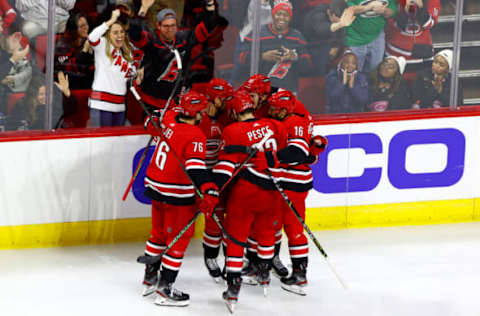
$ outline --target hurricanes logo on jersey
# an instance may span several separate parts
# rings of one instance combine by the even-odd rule
[[[292,65],[291,61],[287,61],[283,62],[278,62],[273,66],[268,75],[268,77],[273,78],[284,79],[288,73]]]

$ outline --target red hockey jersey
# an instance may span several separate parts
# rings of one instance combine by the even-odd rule
[[[222,134],[223,125],[216,119],[213,119],[204,113],[201,123],[198,125],[206,137],[206,163],[207,169],[212,169],[218,160],[218,154],[220,149]]]
[[[288,137],[287,148],[282,151],[287,155],[293,151],[285,152],[290,149],[298,153],[296,156],[301,156],[304,160],[309,154],[309,146],[313,131],[313,123],[309,118],[302,117],[298,115],[291,115],[281,122],[286,126]],[[299,192],[305,192],[309,190],[313,187],[313,181],[311,169],[308,164],[299,164],[298,162],[282,163],[277,174],[281,185],[284,189]]]
[[[285,127],[279,122],[268,119],[253,119],[245,121],[233,123],[224,129],[222,137],[222,148],[220,151],[218,161],[213,170],[214,176],[223,176],[231,177],[234,171],[246,158],[247,154],[243,152],[235,153],[226,153],[225,148],[229,146],[241,146],[252,147],[257,143],[259,143],[270,130],[273,134],[265,143],[261,150],[272,150],[277,151],[286,146],[287,137]],[[248,163],[245,170],[241,172],[240,176],[244,178],[248,181],[265,189],[275,189],[269,177],[265,172],[258,169],[254,164]],[[272,175],[277,176],[278,169],[271,169]]]
[[[176,205],[185,205],[194,204],[195,200],[195,189],[190,179],[185,173],[186,170],[198,187],[205,182],[209,181],[210,177],[208,176],[205,162],[206,146],[206,137],[198,126],[186,124],[178,121],[177,114],[174,110],[169,110],[165,115],[163,121],[163,137],[160,137],[160,132],[151,124],[147,124],[147,130],[155,137],[156,145],[155,151],[146,172],[145,183],[146,190],[145,195],[153,199]],[[185,172],[181,166],[180,163],[185,167]]]

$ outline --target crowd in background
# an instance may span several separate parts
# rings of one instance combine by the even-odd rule
[[[55,22],[54,93],[53,127],[77,127],[140,124],[144,117],[143,111],[127,90],[132,83],[150,106],[160,106],[165,103],[172,87],[160,85],[166,80],[157,76],[159,64],[172,61],[173,56],[159,60],[152,45],[169,47],[168,31],[173,31],[173,43],[179,38],[175,33],[184,34],[185,47],[171,46],[183,50],[181,58],[192,62],[177,90],[199,89],[214,77],[224,78],[237,88],[251,75],[251,60],[258,60],[258,72],[269,77],[273,86],[288,89],[298,96],[313,114],[345,113],[445,107],[449,106],[452,57],[451,49],[434,52],[430,30],[437,25],[441,9],[440,0],[215,0],[214,16],[207,11],[203,0],[170,1],[166,0],[56,0]],[[48,0],[0,0],[0,116],[6,116],[5,130],[42,129],[45,112],[45,64],[48,18]],[[172,10],[176,26],[164,27],[158,13],[167,7]],[[103,76],[116,63],[127,63],[117,75]],[[258,56],[252,56],[252,48],[258,34]],[[116,45],[115,28],[123,39]],[[108,86],[121,77],[116,88]],[[462,105],[461,88],[457,105]],[[176,76],[177,70],[168,68],[172,75]],[[101,40],[100,48],[91,44]],[[166,96],[157,94],[160,89]],[[255,20],[261,25],[257,30]]]

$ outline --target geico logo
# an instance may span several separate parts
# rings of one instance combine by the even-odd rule
[[[325,152],[321,155],[317,164],[312,167],[314,179],[314,190],[323,193],[338,193],[371,191],[379,185],[382,176],[382,172],[386,171],[389,183],[396,189],[404,189],[446,187],[456,184],[462,177],[464,172],[465,150],[465,135],[460,131],[453,128],[444,128],[440,129],[406,130],[394,135],[389,141],[387,151],[383,151],[381,138],[377,135],[372,133],[333,135],[327,136],[329,144]],[[383,166],[368,167],[358,166],[363,172],[360,176],[331,177],[328,173],[329,154],[338,149],[346,150],[362,148],[366,155],[380,154],[387,155],[387,163]],[[434,164],[439,158],[447,162],[443,170],[421,172],[416,169],[414,173],[408,170],[407,166],[423,165],[417,160],[408,160],[407,149],[413,145],[428,145],[431,144],[442,144],[447,150],[441,152],[447,157],[439,157],[438,151],[427,152],[421,159],[424,165],[430,161]]]

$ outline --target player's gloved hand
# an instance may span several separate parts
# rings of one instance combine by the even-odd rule
[[[312,137],[310,143],[310,154],[314,156],[317,156],[321,154],[325,149],[328,144],[328,139],[322,136],[318,135]]]
[[[275,151],[267,151],[263,152],[259,151],[251,160],[251,161],[255,166],[258,170],[265,170],[269,168],[274,168],[278,167],[279,162]]]
[[[201,190],[203,195],[203,199],[200,203],[199,208],[206,218],[210,217],[212,215],[215,208],[218,205],[219,201],[219,195],[218,188],[216,184],[212,182],[207,182],[202,185]]]

